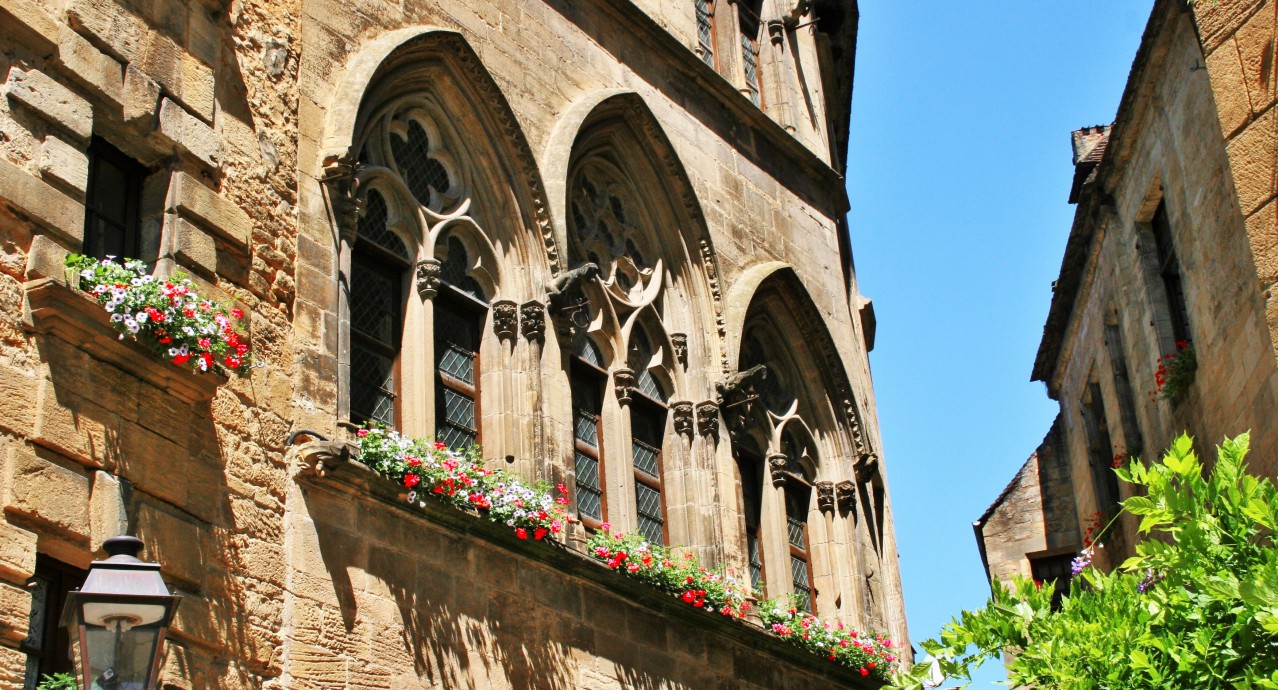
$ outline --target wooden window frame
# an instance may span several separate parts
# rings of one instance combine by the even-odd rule
[[[810,504],[813,487],[807,480],[792,475],[787,477],[783,488],[786,523],[786,541],[791,559],[798,559],[804,563],[808,580],[808,612],[817,616],[816,590],[812,566],[812,545],[806,512],[802,517],[801,522],[803,531],[804,549],[798,549],[789,538],[789,525],[791,497],[791,492],[803,492],[806,498],[805,504]],[[791,591],[796,594],[792,571],[791,573]]]
[[[759,563],[759,591],[754,593],[761,598],[766,598],[767,585],[766,570],[766,556],[764,546],[763,516],[762,503],[764,463],[762,457],[755,452],[737,446],[736,451],[736,459],[742,483],[742,502],[747,576],[753,589],[753,565],[750,561],[749,540],[752,535],[755,540]],[[753,485],[753,498],[756,504],[752,507],[746,487],[747,482]]]
[[[761,55],[761,35],[764,25],[760,17],[747,2],[738,1],[738,27],[740,36],[742,67],[741,75],[751,96],[757,92],[757,102],[752,96],[750,101],[761,109],[765,109],[766,103],[764,94]],[[754,83],[750,81],[746,68],[746,40],[750,42],[749,49],[753,58],[755,78]],[[752,32],[747,29],[753,28]]]
[[[84,239],[81,246],[85,254],[101,259],[110,251],[104,246],[99,248],[92,245],[96,242],[105,243],[106,235],[98,231],[99,221],[119,225],[113,220],[109,220],[103,212],[112,200],[103,201],[96,198],[97,187],[100,183],[101,163],[107,163],[121,171],[125,179],[124,217],[123,226],[117,229],[123,236],[123,244],[119,255],[110,254],[118,259],[129,258],[138,258],[141,250],[141,215],[142,187],[148,171],[142,164],[128,156],[103,139],[94,136],[87,150],[89,164],[85,201]]]
[[[597,386],[600,404],[595,412],[596,418],[596,444],[594,448],[577,438],[576,429],[577,414],[579,407],[575,395],[572,402],[573,414],[573,432],[574,450],[595,460],[599,479],[600,505],[600,519],[582,514],[578,507],[577,516],[589,533],[602,529],[602,524],[608,522],[608,507],[602,407],[603,394],[607,386],[608,372],[574,354],[570,363],[570,382],[576,384],[579,380],[582,385]],[[580,485],[574,482],[574,488]]]
[[[360,271],[376,272],[398,286],[395,302],[398,306],[391,343],[383,343],[356,328],[353,321],[349,322],[351,348],[364,348],[391,359],[395,390],[390,392],[393,407],[392,424],[397,428],[401,427],[403,414],[401,399],[403,388],[401,361],[403,336],[405,323],[406,291],[404,286],[409,265],[405,260],[365,237],[358,237],[351,255],[352,296],[354,282],[357,278],[356,265],[360,266]],[[352,390],[350,394],[351,406],[349,412],[352,422],[361,424],[374,419],[354,409],[355,396]],[[354,389],[357,384],[352,373],[350,385]]]
[[[708,9],[704,16],[704,20],[709,30],[709,42],[708,46],[701,38],[701,25],[703,21],[703,14],[696,8],[694,0],[694,12],[696,19],[696,37],[702,61],[713,69],[718,69],[719,56],[717,48],[717,24],[715,20],[718,0],[705,0]],[[706,61],[707,53],[710,59]]]
[[[434,302],[436,307],[432,335],[435,345],[435,356],[436,382],[435,439],[442,442],[442,429],[448,425],[444,388],[466,396],[474,401],[474,431],[475,437],[474,446],[482,446],[482,403],[481,386],[482,374],[480,354],[486,315],[491,305],[442,280]],[[455,312],[460,318],[471,318],[476,331],[475,350],[471,353],[474,384],[468,384],[444,372],[439,365],[441,361],[439,308],[441,304]]]
[[[633,391],[630,406],[632,456],[634,443],[638,442],[656,451],[657,467],[658,475],[655,479],[632,464],[632,471],[636,484],[636,526],[639,518],[638,505],[638,485],[642,484],[658,492],[662,524],[662,545],[670,544],[668,516],[663,484],[664,470],[664,429],[668,414],[668,406],[664,403],[648,396],[636,387]],[[654,424],[654,428],[658,429],[658,445],[654,446],[646,441],[638,440],[634,434],[635,416],[637,415],[651,414],[654,421],[660,418],[660,424]]]

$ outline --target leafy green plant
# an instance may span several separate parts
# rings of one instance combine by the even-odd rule
[[[1115,471],[1121,480],[1139,487],[1137,495],[1122,502],[1124,513],[1139,517],[1142,540],[1131,557],[1112,573],[1102,573],[1090,565],[1086,552],[1074,565],[1078,574],[1059,612],[1051,609],[1051,589],[1019,577],[1008,586],[994,582],[992,599],[981,609],[964,612],[944,627],[939,638],[921,644],[931,658],[894,677],[895,688],[917,689],[937,671],[949,678],[970,679],[970,671],[1005,651],[1010,685],[1067,690],[1278,689],[1278,550],[1272,538],[1278,523],[1278,501],[1272,481],[1245,473],[1249,436],[1245,434],[1221,444],[1215,465],[1206,475],[1187,435],[1177,439],[1161,461],[1147,466],[1136,460]]]
[[[36,690],[78,690],[78,684],[74,675],[69,673],[59,673],[50,675],[43,675],[40,683],[36,686]]]

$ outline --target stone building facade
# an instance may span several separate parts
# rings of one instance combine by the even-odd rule
[[[852,272],[843,183],[858,14],[856,0],[513,0],[447,1],[0,0],[0,437],[4,462],[0,540],[0,688],[32,688],[38,673],[62,668],[66,648],[49,621],[108,536],[135,533],[183,597],[161,674],[163,688],[739,687],[816,688],[864,681],[751,625],[703,614],[602,568],[581,553],[587,529],[607,521],[757,577],[768,595],[799,593],[820,616],[907,639],[895,542],[868,362],[875,320]],[[479,443],[492,466],[571,487],[576,523],[557,548],[521,540],[449,508],[413,509],[351,454],[354,424],[372,420],[456,445]],[[101,310],[68,283],[63,259],[71,252],[140,257],[160,277],[184,270],[205,293],[244,309],[255,364],[246,376],[194,375],[115,335]]]
[[[1054,427],[1019,476],[974,527],[990,576],[1057,574],[1129,493],[1112,474],[1111,466],[1132,456],[1156,458],[1182,430],[1196,437],[1199,454],[1209,461],[1220,438],[1251,430],[1251,470],[1273,477],[1278,471],[1278,431],[1271,422],[1278,407],[1278,304],[1275,300],[1275,184],[1278,179],[1278,112],[1274,108],[1275,3],[1240,0],[1195,3],[1156,1],[1113,125],[1081,129],[1073,133],[1075,176],[1069,199],[1078,206],[1033,372],[1061,407]],[[1137,539],[1132,520],[1105,537],[1096,562],[1113,566]],[[1197,368],[1183,385],[1158,386],[1160,360],[1169,369],[1184,351],[1193,353]]]

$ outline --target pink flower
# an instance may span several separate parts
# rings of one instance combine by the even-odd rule
[[[446,450],[447,447],[445,443],[441,442],[435,442],[433,447],[437,450]]]
[[[244,317],[244,313],[241,309],[237,308],[233,308],[231,311],[231,315],[236,319],[241,319]]]
[[[360,428],[362,429],[357,430],[356,434],[358,438],[364,438],[369,434],[368,429],[364,428]]]
[[[421,481],[421,477],[412,473],[410,473],[405,475],[403,482],[406,487],[410,489],[418,485]]]

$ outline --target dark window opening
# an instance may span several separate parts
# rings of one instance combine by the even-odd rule
[[[750,101],[761,108],[763,104],[759,60],[759,38],[761,23],[758,13],[761,9],[761,3],[738,2],[741,52],[743,63],[743,74]]]
[[[695,0],[696,21],[697,29],[698,51],[703,61],[711,67],[715,67],[715,56],[714,51],[715,31],[714,16],[715,4],[714,0]]]
[[[1165,291],[1174,340],[1178,342],[1191,340],[1188,311],[1183,288],[1180,267],[1173,240],[1166,204],[1161,200],[1152,220],[1153,235],[1156,248],[1159,274]]]
[[[63,605],[69,592],[82,586],[88,572],[38,554],[34,576],[28,582],[27,587],[32,597],[27,637],[20,642],[20,649],[27,654],[24,690],[35,690],[44,675],[75,672],[68,629],[59,627]]]
[[[762,496],[763,482],[762,471],[763,463],[761,457],[756,453],[737,447],[737,462],[741,480],[748,569],[751,587],[756,596],[764,596],[764,564],[762,548]]]
[[[1099,383],[1093,382],[1088,385],[1088,395],[1082,407],[1089,448],[1089,461],[1097,504],[1097,510],[1108,515],[1117,505],[1119,498],[1119,489],[1116,476],[1112,467],[1112,446],[1102,392]]]
[[[400,239],[386,227],[387,215],[385,202],[377,191],[370,191],[364,216],[360,220],[358,237],[352,256],[349,294],[351,342],[350,379],[350,414],[353,422],[362,423],[371,421],[393,426],[399,425],[399,358],[402,336],[405,274],[409,267],[409,252]]]
[[[140,212],[142,185],[147,173],[147,169],[100,138],[94,137],[88,149],[89,173],[86,195],[83,251],[87,255],[101,259],[111,255],[119,259],[138,257],[141,249]]]
[[[1053,611],[1059,610],[1064,596],[1069,593],[1072,576],[1072,563],[1074,556],[1073,552],[1054,556],[1030,557],[1032,579],[1040,586],[1051,585],[1054,590],[1051,606]]]
[[[434,301],[435,352],[437,369],[436,412],[436,438],[450,448],[459,449],[472,447],[479,444],[479,420],[481,416],[479,405],[479,346],[484,307],[462,293],[450,289],[444,283]]]

